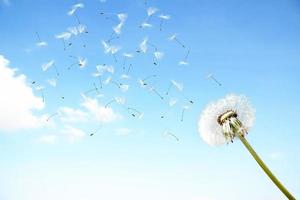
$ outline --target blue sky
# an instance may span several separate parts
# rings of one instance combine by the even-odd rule
[[[218,147],[210,147],[202,141],[197,130],[197,123],[201,112],[209,102],[219,99],[229,93],[243,94],[247,96],[256,110],[255,124],[248,136],[249,141],[277,176],[296,197],[300,196],[299,126],[300,100],[298,77],[300,71],[299,48],[300,38],[300,2],[295,0],[228,1],[188,0],[160,1],[148,0],[146,6],[143,0],[108,0],[102,3],[98,0],[67,1],[0,0],[0,75],[1,79],[0,96],[1,111],[0,118],[0,200],[55,200],[136,199],[208,200],[225,199],[285,199],[281,193],[265,175],[238,140],[231,144]],[[105,54],[101,42],[108,39],[118,21],[117,15],[109,15],[109,20],[99,12],[128,13],[119,39],[113,40],[112,44],[122,47],[116,55],[119,62],[114,61],[111,55]],[[71,37],[72,45],[64,51],[62,41],[55,36],[77,25],[76,17],[66,15],[72,6],[81,2],[85,6],[76,11],[81,23],[87,27],[88,33]],[[113,80],[129,85],[129,91],[123,92],[111,83],[100,88],[99,80],[92,76],[99,64],[114,65]],[[153,48],[149,45],[147,53],[135,53],[140,43],[146,36],[164,55],[157,66],[153,65]],[[163,101],[152,91],[140,87],[138,80],[154,74],[158,77],[149,79],[149,84],[165,97]],[[149,21],[154,27],[142,29],[138,27],[146,18],[149,6],[159,9]],[[125,73],[122,56],[125,52],[135,55],[126,61],[126,68],[131,62],[130,79],[122,80],[120,75]],[[76,64],[70,70],[66,69],[77,60],[69,56],[87,58],[87,66],[81,70]],[[172,87],[170,95],[164,95],[172,79],[185,86],[181,92]],[[110,104],[109,111],[103,110],[103,106],[116,97],[126,98],[126,103],[122,105],[115,103]],[[42,65],[53,59],[60,75],[56,76],[53,66],[46,71],[42,71]],[[126,107],[133,107],[143,113],[143,118],[133,117]],[[161,14],[170,15],[172,19],[164,21],[161,32],[159,28]],[[174,32],[186,48],[168,39]],[[166,129],[179,138],[179,143],[172,137],[162,136]],[[47,46],[37,47],[37,31],[42,41],[47,42]],[[186,56],[187,49],[191,49],[185,66],[177,64]],[[100,96],[95,91],[82,95],[93,87],[94,82],[99,88]],[[205,77],[211,72],[222,86]],[[57,84],[54,88],[46,82],[50,79],[56,79]],[[171,99],[179,100],[171,109],[167,102]],[[181,123],[182,106],[189,106]],[[42,85],[45,102],[42,102],[41,92],[35,89]],[[47,122],[46,118],[55,113],[59,113]],[[164,120],[159,116],[168,111]],[[94,137],[88,135],[98,129]],[[105,72],[103,80],[111,75]],[[187,100],[194,100],[194,105],[189,104]],[[4,58],[10,62],[4,65]],[[20,81],[20,75],[27,77]]]

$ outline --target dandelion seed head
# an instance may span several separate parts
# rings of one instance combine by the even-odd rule
[[[198,122],[198,130],[203,140],[210,145],[214,146],[219,145],[230,142],[233,138],[227,136],[223,128],[219,123],[218,120],[220,116],[229,111],[236,113],[238,120],[242,123],[242,127],[247,131],[253,126],[255,116],[254,115],[255,111],[247,99],[244,95],[240,95],[230,94],[224,98],[210,104],[206,107],[202,113]]]

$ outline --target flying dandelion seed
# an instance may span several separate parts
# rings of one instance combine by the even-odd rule
[[[44,72],[48,70],[48,69],[54,65],[54,60],[52,60],[44,64],[42,64],[42,71],[44,71]]]
[[[178,43],[181,47],[185,48],[185,45],[177,38],[177,34],[174,34],[168,38],[170,41],[174,41]]]
[[[188,65],[189,63],[187,61],[188,57],[190,53],[190,49],[188,49],[186,54],[183,60],[181,62],[180,60],[178,64],[181,65]]]
[[[49,120],[58,115],[60,114],[57,112],[56,112],[52,114],[45,120],[48,122],[49,122]]]
[[[106,104],[105,103],[105,108],[107,108],[110,104],[115,103],[122,105],[124,105],[126,103],[126,99],[122,97],[115,97],[114,99],[110,101]]]
[[[153,87],[149,89],[151,90],[150,91],[154,92],[158,97],[161,97],[159,98],[163,100],[165,98]]]
[[[53,86],[51,87],[56,87],[57,84],[57,80],[55,79],[48,79],[47,81],[49,85]]]
[[[127,108],[128,112],[132,115],[130,116],[137,117],[140,119],[143,117],[143,113],[140,111],[134,108],[130,107]]]
[[[169,136],[173,138],[178,142],[179,142],[179,138],[171,132],[169,130],[165,130],[163,133],[164,138],[165,137]]]
[[[253,125],[254,121],[254,108],[250,104],[246,97],[242,95],[238,96],[238,95],[231,94],[226,96],[226,97],[208,105],[202,113],[198,122],[198,130],[203,140],[210,145],[214,146],[219,145],[226,143],[233,142],[235,138],[238,138],[244,145],[256,161],[273,182],[281,191],[288,199],[296,199],[288,191],[271,172],[245,138],[248,132]]]
[[[214,76],[213,74],[209,74],[207,77],[207,79],[211,79],[212,80],[220,86],[222,85]]]
[[[164,21],[168,20],[172,17],[169,15],[159,15],[160,20],[160,24],[159,28],[160,26],[160,31],[162,31],[162,29]]]
[[[186,110],[190,108],[187,106],[183,106],[181,116],[181,122],[185,121],[184,120],[184,115]]]
[[[47,42],[41,40],[40,36],[38,32],[36,32],[36,34],[38,41],[36,44],[36,46],[41,47],[43,47],[48,46]]]
[[[171,89],[174,87],[179,91],[183,91],[183,84],[173,80],[171,80],[171,82],[166,92],[166,96],[167,95],[169,94]]]
[[[156,65],[158,65],[158,60],[161,60],[163,58],[164,54],[164,53],[159,51],[155,51],[153,54],[154,56],[154,60],[153,64]]]
[[[102,126],[101,126],[94,131],[90,133],[90,136],[94,136],[96,134],[101,130]]]
[[[168,104],[169,106],[168,110],[163,114],[161,116],[162,119],[165,118],[166,115],[170,112],[172,107],[177,104],[178,100],[176,99],[170,99]]]
[[[67,15],[72,16],[74,14],[75,14],[76,11],[80,8],[84,8],[84,4],[80,3],[76,4],[72,6],[70,11],[68,11]]]
[[[148,38],[146,38],[148,37],[144,38],[142,42],[140,43],[138,52],[146,53],[148,48],[147,41],[148,43]]]
[[[149,84],[146,82],[146,81],[153,78],[157,77],[157,75],[153,74],[155,75],[150,75],[141,80],[139,80],[139,81],[141,85],[141,86],[145,86]]]
[[[125,68],[127,60],[134,57],[133,54],[129,53],[124,53],[122,54],[124,58],[123,61],[123,71]]]
[[[68,47],[72,45],[71,41],[70,43],[69,41],[68,46],[66,46],[66,41],[70,39],[72,35],[72,34],[68,32],[64,32],[55,36],[57,39],[62,39],[64,47],[64,52],[67,48]]]

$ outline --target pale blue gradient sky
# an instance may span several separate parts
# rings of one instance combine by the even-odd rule
[[[81,100],[80,93],[89,89],[95,80],[91,75],[97,64],[108,63],[114,64],[112,59],[103,53],[101,41],[109,36],[115,22],[107,21],[98,14],[102,11],[129,13],[121,37],[116,43],[122,46],[122,52],[136,50],[139,42],[146,36],[166,54],[159,67],[152,66],[151,56],[138,56],[134,58],[130,91],[125,96],[131,104],[143,111],[145,115],[142,120],[135,120],[120,106],[114,104],[114,109],[124,115],[123,119],[104,126],[100,133],[93,137],[87,137],[73,144],[61,139],[52,145],[36,142],[42,134],[57,132],[64,127],[59,122],[56,128],[42,128],[9,133],[0,131],[0,200],[89,200],[104,199],[108,200],[125,199],[137,200],[142,199],[202,200],[213,199],[284,199],[281,193],[264,174],[239,141],[220,147],[210,147],[201,140],[197,131],[197,123],[200,113],[207,103],[222,97],[228,93],[246,94],[256,109],[256,119],[255,124],[248,137],[249,141],[278,177],[296,197],[300,197],[300,160],[298,154],[300,150],[300,117],[300,88],[299,84],[300,64],[299,54],[300,50],[300,2],[295,0],[264,0],[260,1],[216,0],[198,0],[148,1],[148,5],[159,8],[159,13],[170,14],[173,18],[164,24],[162,33],[158,30],[159,20],[153,16],[154,29],[141,31],[137,26],[145,17],[146,8],[141,0],[109,0],[105,3],[95,0],[82,0],[86,7],[78,12],[82,22],[88,26],[89,34],[82,39],[88,44],[86,50],[75,44],[70,51],[64,52],[61,41],[55,40],[55,35],[76,24],[74,17],[70,17],[65,14],[76,1],[11,0],[9,5],[0,3],[0,55],[4,55],[11,62],[10,66],[16,67],[31,80],[43,81],[54,76],[51,72],[43,74],[40,65],[54,58],[62,75],[56,89],[50,88],[45,91],[46,107],[41,113],[53,113],[60,106],[79,108]],[[160,120],[160,113],[165,111],[167,107],[159,98],[140,89],[136,79],[154,73],[160,74],[156,84],[158,90],[163,92],[167,89],[169,80],[174,79],[184,83],[186,96],[194,98],[195,104],[186,113],[184,122],[180,122],[180,108],[174,108],[167,120]],[[192,50],[189,59],[190,65],[185,67],[178,66],[177,62],[184,56],[184,51],[174,43],[166,40],[173,33],[178,33],[178,37]],[[68,57],[69,54],[88,58],[88,67],[83,70],[75,69],[69,72],[66,68],[74,61]],[[113,86],[103,89],[106,96],[100,100],[104,104],[119,93]],[[169,129],[180,138],[180,143],[162,137],[162,133],[165,128]],[[35,47],[37,30],[42,39],[48,42],[49,46],[40,49]],[[83,130],[89,132],[98,126],[95,122],[77,125]],[[132,133],[123,137],[115,134],[116,129],[124,127],[131,129]],[[212,72],[223,85],[219,87],[204,76]],[[63,95],[67,98],[63,102],[56,97]],[[281,155],[274,158],[274,154]]]

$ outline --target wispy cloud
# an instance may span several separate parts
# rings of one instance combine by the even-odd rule
[[[41,110],[45,107],[42,98],[35,96],[31,87],[26,83],[27,79],[24,74],[16,75],[17,69],[13,69],[8,66],[10,62],[1,55],[0,56],[0,78],[1,82],[0,87],[0,96],[1,94],[0,103],[0,130],[9,131],[14,131],[22,129],[33,128],[39,127],[46,121],[44,116],[37,116],[32,112],[36,110]]]
[[[66,125],[62,131],[60,132],[62,133],[66,136],[68,141],[72,143],[78,141],[82,139],[86,136],[86,133],[80,129],[72,127],[73,126]]]

